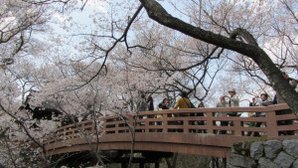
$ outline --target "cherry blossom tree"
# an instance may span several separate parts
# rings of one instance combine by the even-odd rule
[[[19,67],[19,62],[25,57],[33,53],[31,51],[37,39],[32,38],[32,34],[36,32],[45,30],[44,24],[47,19],[44,14],[44,7],[21,1],[10,0],[0,1],[0,47],[2,52],[0,57],[1,77],[1,95],[0,106],[1,124],[0,128],[2,133],[1,136],[1,151],[5,150],[1,154],[1,164],[10,165],[16,167],[28,167],[28,164],[34,162],[39,157],[30,158],[27,161],[23,160],[26,155],[25,152],[21,157],[19,152],[31,149],[32,153],[38,154],[30,148],[30,144],[34,143],[42,147],[41,143],[37,139],[34,135],[33,131],[28,129],[30,123],[26,123],[25,121],[29,116],[19,111],[18,109],[23,101],[27,91],[34,85],[31,76],[25,72],[26,70]],[[31,65],[27,64],[27,70],[30,69]]]
[[[297,101],[295,101],[298,97],[298,95],[286,80],[285,81],[280,70],[274,63],[270,57],[259,45],[256,38],[246,29],[239,25],[235,25],[234,28],[230,27],[231,31],[225,33],[221,33],[217,31],[208,31],[201,27],[196,27],[191,24],[169,14],[158,2],[153,0],[147,1],[139,0],[142,4],[147,12],[148,16],[155,21],[165,26],[178,31],[186,35],[206,42],[235,52],[244,55],[255,62],[262,71],[266,76],[272,85],[281,95],[286,101],[289,105],[292,110],[296,113],[298,110],[298,106]]]
[[[37,91],[31,103],[35,106],[43,105],[56,107],[65,114],[74,114],[82,117],[92,111],[99,116],[133,111],[140,92],[158,97],[169,95],[175,97],[179,91],[184,90],[191,94],[194,99],[201,100],[208,99],[218,91],[225,92],[228,86],[218,87],[221,81],[227,81],[237,86],[235,78],[241,77],[227,74],[245,74],[245,84],[255,80],[253,88],[269,91],[268,87],[273,87],[286,101],[294,112],[298,112],[297,94],[283,78],[281,71],[286,71],[294,75],[297,68],[297,17],[295,13],[298,5],[296,1],[286,1],[282,0],[271,2],[261,1],[213,1],[207,0],[165,1],[147,0],[133,1],[129,0],[108,2],[104,0],[95,5],[90,1],[63,0],[25,1],[9,1],[0,1],[0,47],[3,52],[1,56],[1,66],[4,71],[0,75],[7,80],[1,82],[1,93],[7,96],[0,101],[3,108],[17,118],[26,117],[16,113],[17,109],[28,93],[33,90]],[[76,22],[85,13],[89,13],[88,26],[81,26]],[[258,94],[248,88],[252,86],[243,87],[239,84],[242,90],[250,94]],[[91,13],[90,4],[94,5],[96,12]],[[45,26],[45,20],[52,22]]]
[[[290,21],[295,21],[295,17],[291,11],[296,8],[294,2],[287,2],[281,1],[273,3],[266,3],[263,1],[244,2],[246,1],[233,1],[218,3],[219,2],[203,1],[198,2],[192,1],[183,2],[180,8],[179,3],[150,1],[140,1],[141,5],[132,2],[126,16],[118,15],[123,18],[116,21],[112,14],[110,20],[111,25],[110,29],[106,29],[98,30],[89,34],[84,34],[85,37],[89,36],[89,42],[94,48],[94,54],[98,55],[97,60],[103,59],[103,63],[106,63],[107,57],[114,54],[113,52],[123,41],[127,52],[127,58],[132,57],[135,52],[137,56],[143,55],[148,57],[148,55],[157,56],[147,51],[151,51],[161,45],[162,41],[154,39],[154,35],[148,33],[147,38],[140,39],[140,34],[143,30],[141,26],[150,27],[151,25],[158,37],[164,41],[163,50],[162,56],[169,55],[166,59],[162,58],[162,61],[155,61],[154,63],[157,68],[152,70],[158,70],[169,75],[169,70],[174,71],[182,71],[186,72],[193,67],[198,67],[210,60],[228,58],[233,62],[241,65],[250,72],[250,68],[254,72],[248,75],[258,78],[266,84],[271,86],[285,98],[294,112],[297,104],[293,101],[296,94],[286,81],[283,78],[280,72],[280,68],[285,67],[294,67],[289,63],[297,57],[293,56],[285,56],[278,52],[283,50],[286,43],[289,52],[289,45],[293,44],[293,39],[282,40],[281,32],[288,35],[282,37],[294,37],[284,28],[291,23],[284,24],[280,22],[284,17],[288,17]],[[166,39],[172,34],[178,39],[187,37],[199,40],[210,48],[209,53],[205,54],[193,54],[198,57],[183,59],[189,61],[183,66],[169,62],[172,60],[182,59],[191,49],[191,45],[176,47],[177,56],[176,57],[168,50],[164,50],[165,46],[171,47],[179,45],[177,40],[170,41]],[[158,24],[168,27],[167,36],[163,37],[158,31],[156,24],[151,22],[141,13],[144,7],[150,19],[154,20]],[[134,60],[134,65],[142,68],[148,71],[153,68],[138,64]],[[273,15],[277,8],[280,9],[281,4],[285,13]],[[276,44],[281,44],[281,47],[277,47],[274,52],[271,46]],[[172,5],[174,9],[168,11],[163,6],[168,7],[167,5]],[[123,7],[121,4],[111,12],[119,13],[117,9]],[[200,47],[198,51],[202,52],[205,47]],[[131,13],[133,7],[136,12]],[[99,73],[103,66],[98,68]],[[275,43],[280,41],[285,41],[282,43]],[[195,61],[195,58],[202,58]],[[110,43],[105,43],[105,39]],[[184,51],[186,47],[189,51]],[[141,52],[137,51],[141,48]]]
[[[20,55],[20,53],[25,51],[33,31],[42,30],[41,25],[45,22],[45,18],[43,15],[43,8],[41,7],[20,1],[8,0],[6,1],[0,1],[1,6],[0,11],[0,22],[1,20],[0,29],[0,46],[2,51],[1,60],[1,67],[4,68],[8,65],[12,64],[16,56]]]

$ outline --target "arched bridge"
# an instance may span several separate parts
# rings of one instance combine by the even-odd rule
[[[131,150],[133,144],[134,151],[147,151],[170,152],[229,158],[231,147],[233,143],[244,141],[255,140],[259,138],[264,139],[298,139],[298,118],[291,112],[286,104],[277,104],[279,105],[252,107],[216,108],[201,108],[145,112],[141,112],[137,115],[126,114],[101,118],[97,121],[86,121],[66,126],[60,128],[44,142],[47,156],[51,156],[75,152],[112,150],[127,151]],[[262,112],[266,116],[258,117],[249,117],[227,116],[230,112],[245,113],[249,113]]]

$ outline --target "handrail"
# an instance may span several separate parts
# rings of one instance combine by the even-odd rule
[[[184,109],[176,110],[171,110],[148,112],[141,112],[137,115],[125,116],[126,121],[119,117],[108,117],[104,119],[104,130],[106,134],[112,134],[127,133],[128,131],[127,123],[131,125],[135,124],[135,132],[166,132],[189,133],[202,133],[217,134],[221,130],[225,130],[229,132],[228,135],[239,136],[245,136],[247,131],[260,131],[264,135],[271,137],[281,136],[282,131],[298,131],[298,128],[289,126],[288,127],[282,126],[278,126],[278,120],[296,120],[297,116],[289,112],[288,106],[284,104],[285,105],[281,105],[250,107],[217,108]],[[261,112],[266,113],[266,117],[249,117],[245,118],[239,117],[231,117],[227,116],[217,117],[216,114],[221,113],[227,113],[229,112],[236,112],[240,113],[247,112]],[[263,127],[247,127],[254,122],[261,122]],[[228,126],[220,126],[218,122],[229,122]],[[282,115],[276,115],[276,111],[280,111],[281,110],[286,113]]]
[[[241,140],[246,137],[250,137],[257,133],[261,136],[265,136],[268,138],[284,138],[290,135],[298,136],[298,131],[297,116],[291,113],[288,106],[285,104],[279,104],[277,105],[266,106],[248,107],[216,108],[198,108],[174,110],[168,110],[145,112],[141,112],[135,115],[129,114],[114,116],[108,116],[99,120],[100,126],[100,136],[114,136],[129,134],[130,132],[128,126],[134,126],[134,130],[139,134],[173,133],[179,135],[212,135],[236,137],[243,137]],[[53,150],[55,145],[66,140],[79,139],[86,135],[91,135],[95,138],[95,125],[93,121],[85,121],[80,123],[69,125],[59,128],[54,136],[52,136],[44,142],[47,150]],[[249,112],[262,112],[266,114],[264,117],[236,117],[226,116],[224,115],[229,112],[236,112],[240,113]],[[253,127],[249,125],[259,123],[260,127]],[[219,125],[225,121],[226,126]]]

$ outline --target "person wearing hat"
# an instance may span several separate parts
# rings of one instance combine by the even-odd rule
[[[232,89],[228,91],[228,94],[230,95],[227,96],[229,100],[228,101],[228,106],[231,107],[238,107],[239,105],[239,99],[237,95],[236,96],[236,92],[235,89]]]
[[[230,89],[228,92],[229,95],[228,96],[224,96],[228,98],[228,101],[226,102],[229,108],[230,107],[239,107],[239,98],[236,94],[236,93],[235,89]],[[229,112],[228,115],[231,116],[237,116],[237,112]]]

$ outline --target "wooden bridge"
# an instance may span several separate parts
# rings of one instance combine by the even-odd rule
[[[70,153],[90,151],[130,151],[134,143],[134,151],[142,152],[148,151],[178,153],[229,158],[232,145],[237,142],[248,141],[259,139],[298,139],[298,118],[291,112],[286,104],[277,104],[279,105],[248,107],[220,108],[201,108],[145,112],[141,112],[137,115],[126,114],[106,117],[102,118],[97,121],[86,121],[66,126],[60,128],[44,142],[47,156],[52,156]],[[226,116],[228,112],[247,113],[263,112],[266,115],[262,117],[252,117]],[[253,125],[259,125],[259,127],[251,126]],[[227,124],[220,124],[225,122]]]

